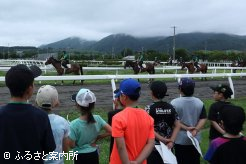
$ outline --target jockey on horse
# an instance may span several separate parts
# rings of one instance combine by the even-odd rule
[[[168,64],[167,62],[168,65],[172,65],[172,60],[173,62],[171,55],[168,60]]]
[[[64,68],[68,68],[67,64],[69,64],[69,57],[67,53],[65,52],[67,51],[63,51],[63,55],[61,59],[60,58],[61,62],[61,63]]]
[[[137,60],[138,66],[139,64],[141,71],[143,68],[143,66],[142,66],[144,58],[143,54],[141,53]]]
[[[200,68],[198,64],[199,58],[197,56],[193,56],[192,59],[192,61],[191,61],[196,68],[196,72],[199,72]]]

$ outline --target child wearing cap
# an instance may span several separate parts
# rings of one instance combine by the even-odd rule
[[[62,117],[53,113],[52,110],[59,105],[58,93],[55,87],[50,85],[45,85],[40,87],[37,93],[36,98],[36,104],[43,110],[47,113],[49,118],[52,130],[56,145],[56,149],[53,151],[57,153],[58,154],[50,156],[52,155],[50,155],[45,158],[48,159],[43,162],[46,164],[50,164],[48,163],[57,164],[63,164],[64,162],[63,156],[62,154],[63,152],[67,152],[69,148],[68,144],[68,140],[69,126],[68,122]],[[54,159],[55,156],[58,159]]]
[[[245,164],[246,162],[246,137],[242,136],[240,133],[243,127],[243,125],[245,121],[245,114],[244,109],[238,106],[226,105],[222,108],[220,115],[221,115],[221,125],[225,132],[225,134],[211,141],[208,151],[204,157],[205,161],[206,160],[213,164],[233,164]]]
[[[209,119],[211,124],[210,125],[209,137],[210,141],[218,137],[222,136],[225,132],[223,128],[222,128],[220,124],[221,122],[220,113],[224,105],[232,105],[228,100],[231,96],[233,93],[231,89],[228,85],[224,84],[220,84],[214,87],[209,87],[214,91],[213,96],[213,97],[216,102],[215,102],[210,106],[208,114],[208,119]]]
[[[180,128],[180,123],[179,118],[177,113],[172,105],[162,100],[166,96],[167,88],[167,87],[165,83],[161,81],[155,81],[150,84],[151,95],[152,100],[153,98],[153,103],[150,103],[152,104],[146,106],[145,109],[154,120],[155,140],[155,145],[160,145],[160,141],[166,144],[169,149],[170,149],[174,146],[174,142],[176,138],[178,132]],[[163,161],[160,155],[156,149],[154,147],[154,149],[150,155],[147,159],[147,163],[150,164],[163,164]]]
[[[192,80],[188,78],[182,78],[178,86],[181,95],[182,96],[171,101],[171,103],[174,107],[179,116],[181,124],[181,128],[179,132],[175,141],[175,153],[177,160],[179,164],[200,164],[200,155],[190,140],[187,135],[187,131],[190,131],[193,136],[200,142],[201,140],[201,135],[200,131],[204,125],[206,121],[206,111],[203,102],[199,99],[193,96],[195,87],[195,82]]]
[[[99,164],[99,158],[96,145],[95,146],[96,141],[105,137],[110,136],[111,132],[111,127],[98,115],[94,115],[93,116],[92,111],[94,108],[96,100],[95,94],[88,89],[86,89],[82,88],[77,94],[72,95],[72,101],[75,101],[77,109],[79,109],[81,114],[82,115],[78,118],[72,121],[70,125],[70,132],[69,136],[70,140],[70,145],[73,149],[74,152],[77,152],[77,156],[75,160],[74,161],[75,164]],[[107,133],[101,134],[100,134],[101,129],[105,129]]]
[[[56,147],[49,120],[48,115],[44,111],[40,110],[29,103],[29,99],[32,97],[34,89],[34,78],[40,76],[42,72],[40,68],[34,65],[30,67],[20,64],[10,68],[7,72],[5,76],[5,81],[6,85],[9,89],[11,97],[9,103],[0,107],[0,155],[1,153],[0,162],[2,164],[27,163],[43,163],[43,156],[45,157],[48,153],[54,151]],[[34,157],[36,153],[40,153],[39,157],[35,158]],[[4,156],[6,151],[8,157]]]
[[[155,139],[154,130],[154,122],[152,118],[142,109],[136,107],[138,98],[140,97],[140,93],[141,87],[138,81],[131,79],[124,79],[120,84],[118,92],[116,93],[116,97],[119,97],[120,101],[125,108],[120,112],[113,116],[112,127],[112,135],[114,138],[114,143],[112,153],[111,152],[110,164],[129,163],[141,163],[146,164],[146,159],[151,152],[154,146],[154,137]]]

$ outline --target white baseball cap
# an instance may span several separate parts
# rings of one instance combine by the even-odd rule
[[[38,91],[36,97],[36,102],[39,107],[43,108],[50,109],[54,107],[58,104],[59,104],[58,93],[55,87],[50,85],[43,85],[45,86],[41,86]]]
[[[81,89],[80,89],[78,93],[72,95],[71,98],[72,101],[76,101],[79,105],[84,107],[88,107],[90,103],[92,103],[96,102],[96,99],[95,94],[88,89],[83,88]]]

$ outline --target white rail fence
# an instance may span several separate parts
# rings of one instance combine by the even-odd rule
[[[228,69],[232,74],[234,69],[241,72],[242,74],[246,69],[246,67],[208,67],[208,70],[212,70],[212,73],[215,74],[216,74],[218,70],[222,70],[225,74]],[[115,74],[118,75],[120,70],[124,70],[124,68],[122,67],[83,67],[83,70],[89,70],[106,71],[115,71]],[[177,74],[179,69],[180,70],[181,70],[181,66],[165,66],[161,67],[155,67],[156,70],[161,70],[163,74],[164,73],[168,73],[166,72],[172,70],[174,74]],[[55,72],[55,68],[51,65],[42,65],[38,66],[45,72],[45,74],[48,72]],[[10,69],[10,66],[2,67],[4,66],[0,67],[0,71],[6,71]],[[185,69],[187,74],[188,74],[188,70],[186,69]],[[132,68],[127,68],[127,70],[130,70]]]
[[[114,98],[114,94],[113,92],[116,88],[115,81],[119,79],[133,78],[136,79],[145,79],[171,78],[177,79],[177,81],[181,81],[179,80],[184,77],[191,78],[213,77],[219,77],[223,78],[227,77],[229,84],[234,94],[232,96],[233,99],[235,97],[233,81],[232,82],[232,77],[241,77],[246,76],[246,73],[218,73],[216,74],[156,74],[152,75],[148,74],[136,75],[81,75],[61,76],[40,76],[35,79],[35,80],[40,82],[41,83],[43,81],[62,80],[107,80],[111,80],[112,90],[113,96]],[[0,77],[0,81],[5,81],[5,77],[1,76],[3,77]]]
[[[7,71],[11,66],[19,64],[24,64],[29,66],[32,65],[36,65],[40,67],[45,73],[48,71],[55,71],[53,66],[51,65],[44,65],[45,61],[41,60],[35,60],[31,59],[29,60],[0,60],[0,70],[5,71]],[[230,70],[232,74],[234,69],[241,70],[242,73],[246,68],[246,67],[230,67],[231,63],[225,62],[221,63],[209,62],[204,63],[208,65],[208,70],[212,70],[212,73],[216,73],[218,69],[219,70],[224,70],[224,74],[226,71],[226,70]],[[177,73],[177,71],[180,70],[181,66],[165,66],[166,62],[160,62],[165,65],[154,68],[157,70],[162,70],[163,74],[164,73],[168,70],[173,70],[176,75]],[[116,71],[116,75],[117,75],[119,70],[123,70],[123,68],[121,67],[83,67],[84,70],[112,70]],[[85,61],[88,62],[94,62],[103,63],[103,61],[96,61],[92,60],[90,61]],[[126,61],[118,61],[123,63]],[[154,62],[152,61],[145,61],[148,62]],[[223,65],[223,67],[220,66]],[[187,72],[188,74],[188,69]]]

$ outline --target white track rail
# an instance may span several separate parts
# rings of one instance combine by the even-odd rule
[[[234,94],[234,88],[233,84],[232,77],[241,77],[246,76],[246,73],[218,73],[216,74],[156,74],[152,75],[148,74],[130,75],[81,75],[61,76],[40,76],[35,79],[35,80],[40,82],[41,83],[43,81],[62,80],[107,80],[111,80],[112,90],[113,91],[116,89],[115,80],[122,79],[132,78],[137,79],[149,79],[168,78],[173,78],[179,80],[184,77],[191,78],[198,78],[207,77],[205,78],[211,77],[209,78],[215,77],[219,77],[223,78],[227,77],[228,81],[233,92]],[[5,81],[5,77],[1,76],[3,77],[0,77],[0,81]],[[236,97],[234,96],[236,95],[232,95],[232,98]]]

